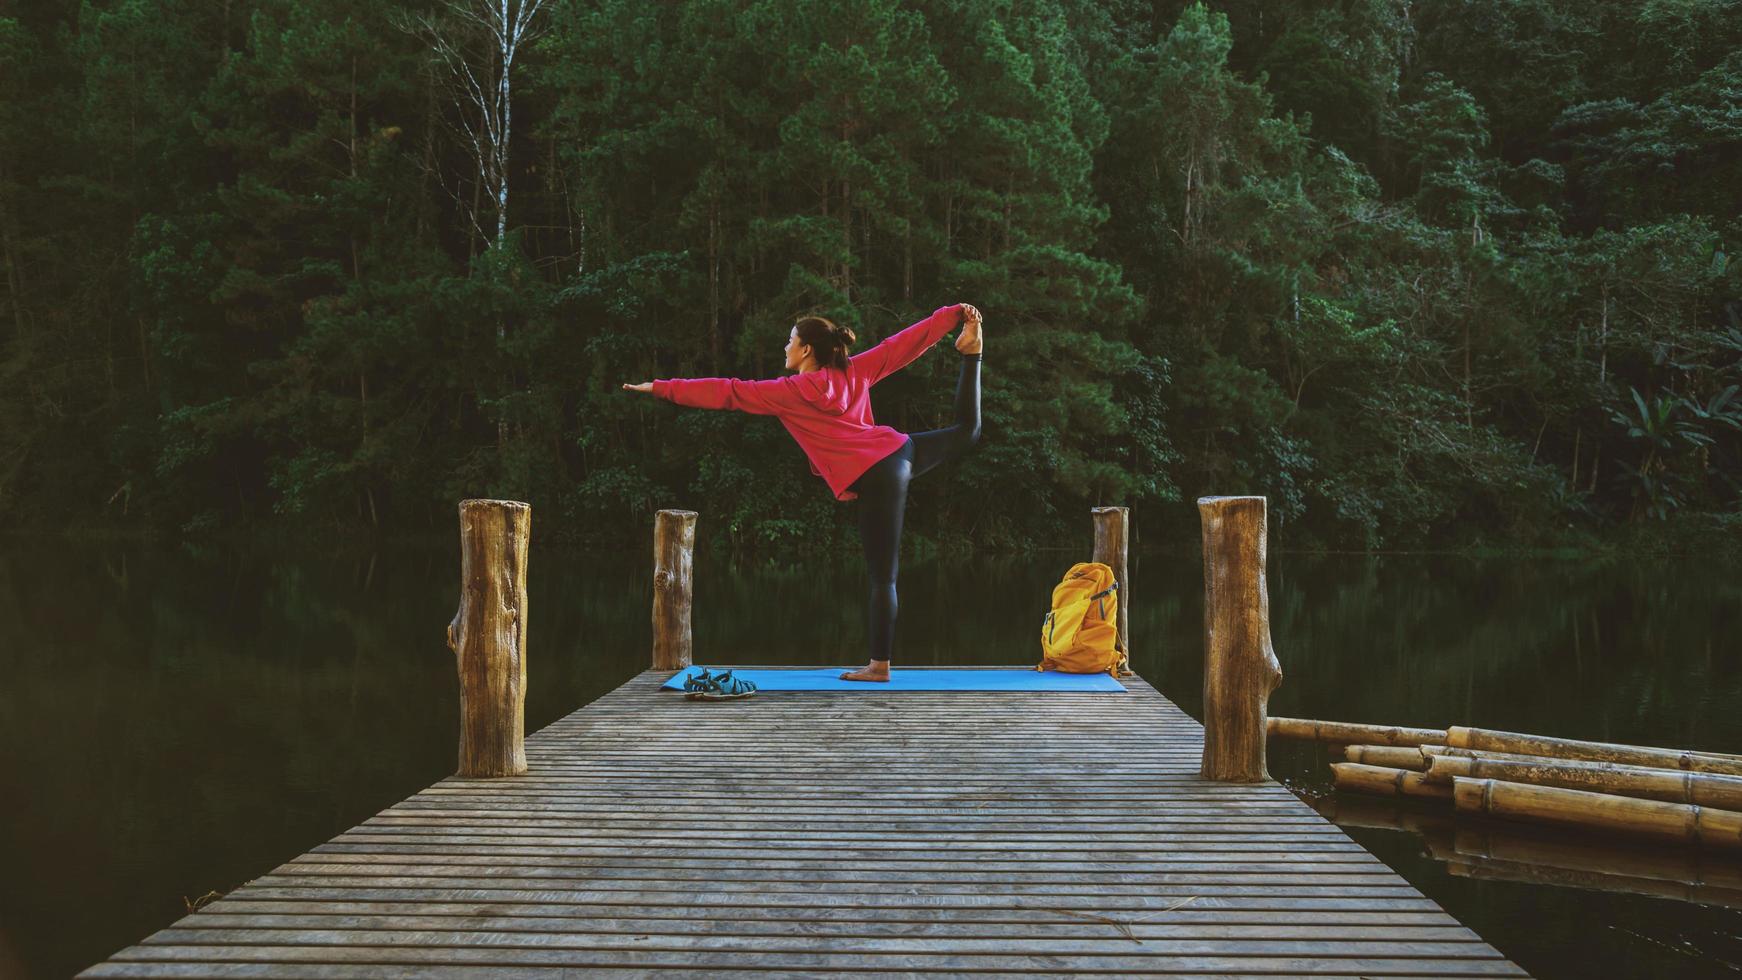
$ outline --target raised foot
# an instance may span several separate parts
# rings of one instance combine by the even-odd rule
[[[965,306],[960,333],[955,344],[956,349],[963,354],[981,354],[983,349],[982,315],[973,306]]]
[[[886,682],[890,681],[890,667],[888,661],[871,661],[867,666],[855,671],[845,672],[840,675],[840,680],[865,681]]]

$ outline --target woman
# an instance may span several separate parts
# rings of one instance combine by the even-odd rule
[[[860,528],[869,577],[869,665],[840,675],[845,680],[888,681],[898,601],[896,587],[900,538],[909,480],[960,454],[979,439],[980,427],[979,369],[983,344],[981,312],[969,304],[946,306],[861,353],[850,355],[854,332],[820,316],[802,317],[792,329],[785,350],[785,368],[798,374],[769,380],[744,380],[728,378],[666,379],[623,385],[624,390],[650,393],[682,405],[776,415],[808,456],[813,474],[823,477],[838,500],[860,500]],[[909,435],[873,421],[869,395],[873,385],[916,359],[958,324],[963,327],[955,345],[962,356],[955,399],[955,425]]]

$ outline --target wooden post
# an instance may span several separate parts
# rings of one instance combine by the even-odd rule
[[[460,686],[461,727],[458,757],[459,776],[488,777],[524,774],[528,770],[524,749],[524,707],[526,680],[527,606],[526,572],[530,529],[530,504],[515,501],[472,499],[459,502],[462,554],[462,590],[459,608],[447,629],[447,643],[456,655]]]
[[[1257,782],[1268,778],[1265,762],[1268,694],[1281,682],[1281,669],[1273,650],[1269,628],[1266,576],[1266,498],[1259,496],[1200,498],[1205,578],[1205,607],[1204,744],[1201,773],[1207,779],[1234,782]]]
[[[654,589],[652,615],[653,641],[652,670],[681,670],[692,663],[691,607],[692,601],[693,551],[697,513],[692,511],[662,510],[657,512],[654,539]]]
[[[1128,548],[1129,544],[1129,509],[1125,507],[1104,506],[1092,508],[1092,522],[1094,531],[1092,561],[1107,564],[1112,570],[1118,586],[1117,649],[1128,657],[1130,653],[1128,642],[1129,606]],[[1128,669],[1124,673],[1129,676],[1133,672]]]

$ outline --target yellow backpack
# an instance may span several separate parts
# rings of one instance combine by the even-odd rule
[[[1109,565],[1097,562],[1082,562],[1074,565],[1052,592],[1052,606],[1041,626],[1042,662],[1034,669],[1081,673],[1107,672],[1116,678],[1129,667],[1126,653],[1117,649],[1118,584]]]

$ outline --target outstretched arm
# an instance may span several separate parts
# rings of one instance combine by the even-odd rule
[[[869,378],[869,383],[874,384],[916,359],[962,321],[962,303],[940,308],[926,318],[892,335],[873,347],[850,358],[851,365]]]
[[[761,380],[746,380],[731,378],[660,379],[650,382],[648,388],[637,388],[677,404],[700,408],[738,410],[753,414],[775,414],[804,406],[804,400],[796,388],[796,379],[789,377]]]

